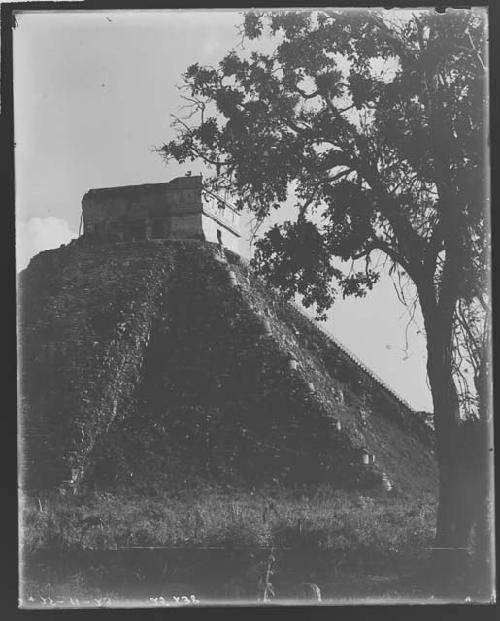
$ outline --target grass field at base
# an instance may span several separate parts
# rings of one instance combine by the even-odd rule
[[[326,485],[314,489],[300,488],[284,491],[271,488],[247,491],[211,488],[160,494],[150,497],[95,491],[84,497],[58,496],[25,498],[22,502],[21,533],[21,549],[29,553],[44,549],[59,550],[105,550],[128,547],[231,547],[265,548],[280,547],[289,548],[306,547],[310,550],[334,550],[340,554],[354,556],[363,554],[383,559],[399,553],[409,557],[421,555],[433,540],[435,523],[436,499],[429,495],[417,499],[382,492],[372,495],[334,490]]]

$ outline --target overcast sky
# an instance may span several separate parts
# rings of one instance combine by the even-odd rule
[[[17,254],[18,269],[24,269],[30,258],[42,250],[56,247],[78,236],[82,195],[91,188],[169,181],[190,169],[194,175],[204,170],[195,163],[166,165],[153,149],[174,137],[170,115],[179,111],[181,74],[192,63],[214,64],[241,41],[236,28],[242,17],[236,12],[177,11],[87,11],[20,13],[14,35],[14,92],[15,114]],[[397,299],[390,279],[386,276],[365,299],[339,300],[331,311],[326,327],[352,351],[417,409],[432,409],[425,371],[425,343],[420,320],[408,330],[409,350],[404,352],[408,313]]]

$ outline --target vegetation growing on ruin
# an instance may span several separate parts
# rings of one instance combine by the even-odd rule
[[[81,243],[40,256],[24,275],[25,383],[23,422],[31,437],[28,447],[36,445],[68,466],[80,468],[74,490],[140,490],[146,494],[179,487],[202,476],[210,483],[241,485],[327,483],[342,489],[368,489],[379,486],[384,471],[399,489],[431,492],[435,483],[431,434],[419,418],[380,387],[308,321],[261,284],[242,261],[228,252],[223,256],[214,244],[157,241],[90,247]],[[43,270],[51,260],[59,261],[60,282],[44,303]],[[45,448],[33,430],[39,420],[60,426],[60,435],[44,432]],[[53,358],[46,355],[45,325],[56,326],[50,343],[55,351]],[[360,459],[362,447],[374,454],[375,462],[367,468]],[[38,383],[36,371],[43,368],[48,380]],[[43,467],[27,471],[43,479]],[[297,369],[289,368],[290,357],[297,359]],[[29,317],[33,307],[41,309],[36,317]]]
[[[158,241],[90,246],[79,241],[66,248],[41,254],[22,276],[24,308],[24,381],[34,382],[24,395],[23,426],[29,433],[36,418],[56,421],[65,411],[64,434],[42,436],[63,464],[79,463],[81,470],[77,484],[59,483],[26,486],[23,497],[22,552],[41,572],[43,555],[114,554],[119,548],[244,549],[256,554],[278,548],[300,556],[324,554],[325,567],[344,559],[381,563],[407,558],[409,563],[422,560],[433,535],[436,479],[432,434],[420,418],[371,377],[300,313],[257,279],[244,261],[210,243]],[[75,454],[74,431],[80,429],[93,441],[88,451]],[[52,359],[40,344],[51,321],[55,326],[51,342],[56,353]],[[364,446],[375,456],[375,463],[363,465],[360,450]],[[81,356],[68,362],[66,375],[52,378],[55,369],[64,367],[66,356]],[[45,367],[47,383],[33,381],[33,370]],[[58,262],[59,277],[52,282],[53,274],[46,266]],[[40,446],[40,437],[32,433],[27,447]],[[390,491],[383,490],[382,473],[393,483]],[[25,469],[34,468],[28,452]],[[42,482],[45,471],[34,471]],[[55,567],[52,557],[45,566]]]

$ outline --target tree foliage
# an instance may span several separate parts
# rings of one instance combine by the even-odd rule
[[[257,242],[255,264],[287,293],[302,292],[306,304],[316,302],[320,313],[332,303],[335,295],[332,276],[346,293],[363,294],[378,278],[368,264],[366,270],[347,276],[333,267],[333,257],[356,259],[380,250],[415,282],[432,275],[435,302],[439,304],[440,288],[446,284],[446,236],[457,236],[458,245],[450,280],[462,296],[470,296],[482,283],[470,278],[473,246],[483,247],[485,167],[484,120],[485,98],[484,22],[471,11],[454,11],[441,15],[431,11],[420,11],[407,19],[389,19],[383,11],[349,11],[293,12],[270,14],[247,13],[242,27],[244,36],[250,41],[268,34],[277,42],[271,54],[258,51],[230,52],[216,67],[190,66],[184,75],[185,97],[192,106],[191,115],[199,112],[194,125],[177,118],[178,138],[163,147],[164,156],[182,161],[201,157],[219,172],[215,182],[238,195],[237,206],[249,208],[260,222],[292,196],[297,202],[298,220],[274,227]]]
[[[486,121],[487,98],[486,33],[484,13],[473,10],[421,10],[408,14],[378,10],[321,10],[246,14],[241,30],[247,48],[229,52],[214,68],[193,64],[184,75],[183,95],[190,109],[187,117],[176,119],[177,137],[162,148],[164,156],[181,162],[201,158],[216,173],[206,182],[237,196],[237,207],[250,209],[259,225],[287,201],[295,201],[296,219],[272,226],[257,240],[253,264],[287,295],[302,294],[305,305],[316,303],[320,316],[332,304],[339,287],[343,294],[363,295],[379,278],[371,257],[384,254],[395,282],[412,281],[417,293],[427,337],[427,369],[433,400],[441,492],[436,538],[441,549],[460,549],[470,534],[472,499],[478,475],[485,480],[486,457],[477,473],[457,456],[458,435],[464,431],[459,418],[460,358],[469,355],[477,385],[484,384],[489,309],[488,288],[489,262]],[[355,261],[365,258],[364,269],[340,271],[338,259]],[[486,456],[486,440],[476,449]]]

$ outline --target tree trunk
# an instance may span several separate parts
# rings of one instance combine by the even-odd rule
[[[465,422],[460,419],[458,397],[452,374],[452,327],[451,320],[446,324],[437,314],[427,312],[422,308],[427,335],[427,368],[434,408],[434,421],[436,436],[436,449],[439,471],[439,501],[433,557],[433,567],[438,583],[457,589],[461,583],[466,591],[469,587],[468,571],[469,550],[473,528],[476,527],[476,537],[483,549],[487,547],[488,533],[481,529],[480,524],[485,524],[485,512],[488,505],[488,495],[490,490],[489,461],[490,438],[486,421]]]
[[[448,311],[446,316],[440,313],[432,285],[419,289],[419,295],[427,338],[427,371],[433,400],[436,447],[439,475],[439,500],[433,558],[436,577],[444,583],[452,568],[457,569],[462,563],[465,550],[458,549],[466,547],[459,536],[465,530],[465,525],[459,516],[459,500],[462,495],[461,487],[463,483],[458,475],[457,441],[459,424],[459,405],[457,391],[453,380],[452,367],[452,325],[453,313]],[[453,305],[449,304],[448,309]]]
[[[456,440],[458,436],[458,402],[455,389],[451,385],[452,379],[451,368],[438,343],[429,338],[428,353],[428,376],[433,398],[434,412],[434,422],[436,434],[436,450],[439,473],[439,500],[433,556],[438,577],[446,577],[449,573],[449,569],[453,567],[457,569],[462,564],[463,550],[456,549],[464,547],[458,540],[459,499],[461,495],[461,482],[458,476],[458,466]]]

